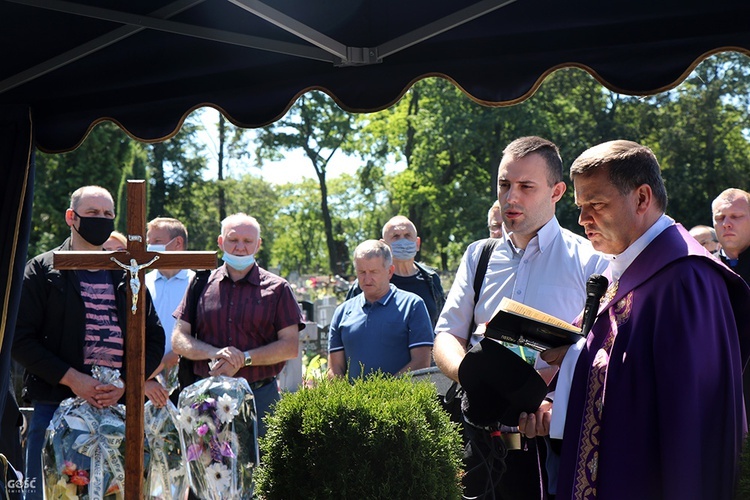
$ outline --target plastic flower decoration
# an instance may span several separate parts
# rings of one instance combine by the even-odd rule
[[[183,452],[186,460],[190,485],[201,498],[212,500],[227,498],[251,498],[253,489],[252,472],[258,464],[257,421],[253,395],[245,379],[220,376],[204,379],[184,389],[180,396],[177,420]]]
[[[144,498],[159,499],[184,499],[187,492],[188,486],[185,461],[180,442],[179,432],[177,427],[179,418],[178,410],[169,399],[166,405],[160,408],[155,407],[149,400],[144,407],[144,425],[146,437],[145,456],[144,462],[146,473],[144,485]],[[174,366],[165,372],[160,373],[156,378],[171,394],[178,386],[177,373],[178,366]]]
[[[61,477],[56,484],[53,485],[48,495],[50,497],[55,499],[70,500],[79,500],[77,493],[77,488],[75,484],[70,483],[65,479]]]
[[[124,465],[125,407],[121,404],[97,410],[80,398],[70,398],[63,401],[53,416],[45,438],[42,455],[45,498],[49,500],[118,500],[124,498]],[[118,370],[94,366],[92,376],[103,383],[122,384]]]

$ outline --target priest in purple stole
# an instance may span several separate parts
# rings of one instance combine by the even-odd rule
[[[611,263],[605,274],[611,280],[593,327],[575,363],[565,419],[557,500],[564,499],[732,499],[737,480],[739,457],[746,425],[742,388],[742,372],[750,350],[750,290],[742,280],[702,248],[683,227],[665,215],[667,197],[658,162],[650,149],[629,141],[613,141],[593,147],[581,155],[571,167],[576,203],[580,209],[579,221],[595,249],[607,254]]]

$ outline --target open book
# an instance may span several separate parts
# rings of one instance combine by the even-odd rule
[[[576,343],[581,337],[581,329],[553,316],[508,298],[503,298],[498,308],[490,321],[486,323],[485,336],[498,340],[532,348],[538,351],[543,351],[547,349]]]

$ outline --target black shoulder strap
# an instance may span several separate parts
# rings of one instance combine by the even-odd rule
[[[475,271],[475,276],[473,285],[474,291],[474,308],[477,305],[483,282],[487,269],[490,258],[497,245],[499,244],[500,240],[496,238],[488,238],[484,243],[482,247],[482,252]],[[472,332],[476,329],[476,325],[473,318],[474,317],[472,309],[472,319],[467,340],[467,346],[470,340]]]
[[[431,295],[436,304],[438,308],[438,315],[440,312],[440,303],[439,298],[436,291],[434,283],[434,273],[430,272],[427,268],[421,265],[415,261],[414,263],[420,273],[427,284],[430,290]]]
[[[195,275],[189,286],[189,303],[187,304],[190,310],[190,317],[195,321],[197,314],[197,307],[199,299],[207,283],[208,278],[211,272],[210,270],[198,270]],[[195,336],[195,331],[190,332]]]
[[[482,246],[482,251],[475,272],[475,276],[473,285],[474,291],[474,307],[472,310],[472,318],[466,341],[465,349],[469,346],[471,340],[471,336],[476,327],[474,320],[474,310],[478,302],[479,296],[490,258],[496,247],[501,241],[496,238],[488,238]],[[447,391],[444,400],[446,405],[450,405],[457,397],[459,402],[461,399],[462,390],[458,382],[454,382]],[[458,418],[457,422],[463,422],[462,418]]]
[[[208,278],[211,272],[210,270],[198,270],[188,286],[188,301],[187,306],[190,311],[190,316],[195,324],[197,314],[197,305],[200,297],[207,283]],[[178,375],[179,385],[179,391],[194,383],[197,379],[193,371],[193,361],[183,356],[179,361]],[[194,337],[197,333],[195,328],[191,328],[191,333]]]

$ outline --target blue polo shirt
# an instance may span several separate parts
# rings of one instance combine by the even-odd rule
[[[400,289],[391,284],[389,293],[375,303],[368,303],[362,293],[341,304],[334,312],[329,335],[329,352],[344,350],[349,370],[349,378],[353,379],[379,370],[384,373],[395,374],[411,360],[410,349],[422,346],[432,346],[434,337],[431,323],[424,301],[417,295]]]

